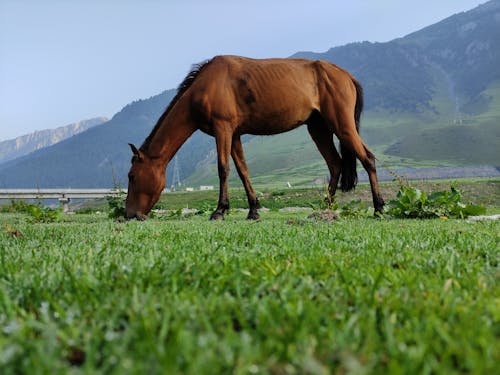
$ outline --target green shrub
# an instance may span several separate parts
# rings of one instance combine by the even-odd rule
[[[440,191],[427,195],[424,191],[408,186],[401,186],[396,198],[388,203],[387,209],[387,213],[393,217],[406,218],[424,218],[447,217],[453,217],[464,218],[473,215],[485,214],[486,210],[484,206],[468,204],[463,203],[460,190],[452,183],[450,191]]]
[[[60,220],[61,212],[61,208],[54,209],[49,207],[43,207],[40,205],[28,205],[28,213],[30,216],[28,219],[29,222],[34,223],[46,223],[57,222]]]
[[[17,201],[15,200],[11,200],[10,204],[4,205],[1,208],[1,212],[6,213],[29,213],[29,206],[31,205],[22,200]]]
[[[372,216],[374,211],[359,199],[356,199],[344,204],[340,208],[340,216],[343,217],[358,218]]]
[[[114,219],[116,219],[121,218],[125,216],[125,193],[120,190],[120,192],[114,195],[106,197],[106,202],[107,200],[109,210],[108,217]]]
[[[40,202],[36,204],[31,204],[21,200],[18,201],[12,200],[10,204],[2,207],[1,212],[16,213],[21,213],[29,215],[28,222],[33,223],[43,223],[56,222],[60,220],[62,210],[59,208],[54,209],[46,206],[42,206],[42,203]]]

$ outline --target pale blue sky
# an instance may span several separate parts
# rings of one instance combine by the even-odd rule
[[[298,51],[323,52],[332,47],[363,40],[383,42],[402,36],[434,23],[455,13],[471,9],[486,1],[482,0],[305,0],[232,0],[184,0],[180,1],[140,0],[81,0],[0,0],[0,141],[36,130],[53,128],[96,116],[111,116],[131,101],[149,97],[178,85],[193,64],[217,54],[235,54],[253,57],[286,57]]]

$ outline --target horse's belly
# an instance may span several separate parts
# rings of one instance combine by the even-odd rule
[[[284,127],[272,127],[266,126],[254,127],[238,132],[241,134],[262,135],[274,135],[284,133],[292,130],[296,128],[301,125],[303,123],[292,126]]]
[[[253,118],[242,124],[239,128],[239,132],[243,134],[264,135],[270,135],[282,133],[293,130],[299,126],[304,124],[309,116],[302,118],[289,118],[280,114],[279,114],[266,118]]]
[[[310,105],[303,103],[287,103],[287,105],[269,106],[269,102],[260,106],[254,106],[248,111],[241,124],[241,130],[245,133],[260,135],[266,135],[282,133],[292,130],[305,123],[310,116],[314,108]]]

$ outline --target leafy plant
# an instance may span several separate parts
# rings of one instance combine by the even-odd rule
[[[387,213],[393,217],[410,218],[456,217],[463,218],[468,216],[484,214],[486,210],[484,206],[468,204],[462,202],[461,192],[453,183],[449,191],[440,191],[427,195],[425,192],[413,187],[407,186],[401,186],[396,198],[388,203]]]
[[[321,210],[339,210],[339,205],[334,196],[331,195],[329,189],[326,178],[324,178],[323,183],[323,191],[319,193],[319,200],[309,201],[306,205],[316,211]]]
[[[113,185],[113,187],[116,192],[115,194],[106,197],[106,202],[107,200],[109,210],[108,217],[113,219],[117,219],[125,217],[125,193],[122,189],[119,181],[116,175],[113,164],[111,166]]]
[[[113,219],[117,219],[125,216],[125,193],[120,189],[119,192],[113,195],[105,197],[108,204],[109,212],[108,217]]]
[[[215,209],[215,208],[212,202],[206,201],[205,201],[201,203],[196,214],[197,215],[202,215],[204,214],[213,212]]]
[[[340,208],[340,217],[347,217],[358,218],[370,216],[373,214],[373,210],[364,203],[359,199],[356,199],[344,204]]]
[[[1,212],[6,213],[29,213],[29,204],[22,200],[11,200],[10,204],[1,206]]]
[[[61,212],[62,212],[61,208],[54,209],[49,207],[45,207],[38,205],[28,205],[27,207],[29,216],[28,221],[31,223],[47,223],[56,222],[60,220]]]
[[[33,223],[43,223],[56,222],[60,220],[62,210],[60,208],[56,208],[56,209],[45,206],[42,205],[42,201],[36,204],[31,204],[21,200],[18,201],[12,200],[10,204],[2,207],[1,212],[17,213],[21,213],[29,215],[28,222]]]

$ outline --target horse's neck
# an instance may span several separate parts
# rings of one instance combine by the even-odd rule
[[[190,117],[188,111],[183,110],[180,106],[176,105],[164,119],[152,140],[148,149],[148,154],[153,157],[160,159],[163,163],[166,166],[180,148],[192,134],[197,129]]]

